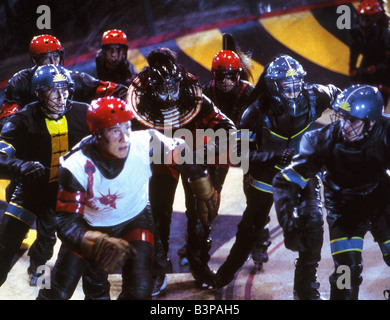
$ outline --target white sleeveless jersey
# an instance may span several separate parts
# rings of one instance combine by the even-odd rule
[[[84,218],[91,226],[113,226],[129,220],[138,215],[146,206],[149,200],[149,180],[151,176],[151,172],[149,156],[149,143],[151,137],[149,131],[133,131],[130,136],[130,151],[123,168],[119,175],[112,179],[105,178],[94,163],[79,150],[65,160],[62,159],[61,165],[69,170],[78,181],[86,189],[86,202],[84,212]]]

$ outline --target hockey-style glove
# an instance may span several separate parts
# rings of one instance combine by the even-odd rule
[[[107,273],[111,273],[123,266],[127,259],[136,257],[136,251],[127,241],[107,235],[98,231],[87,231],[83,236],[80,249],[83,256],[87,259],[94,261],[96,265]]]
[[[297,209],[299,202],[299,186],[284,179],[283,175],[279,173],[275,177],[273,181],[273,194],[276,214],[280,225],[283,230],[285,242],[285,247],[293,251],[303,251],[307,249],[303,229],[300,222],[300,219],[297,213]]]
[[[220,196],[213,186],[208,175],[191,181],[189,181],[190,186],[195,195],[197,199],[197,206],[199,217],[204,226],[210,225],[215,218],[217,216],[220,202]]]
[[[45,168],[41,163],[34,161],[25,161],[27,162],[22,162],[19,168],[22,179],[29,182],[34,181],[42,177],[45,173]]]
[[[307,248],[303,231],[303,229],[301,226],[300,220],[295,212],[290,215],[285,215],[279,218],[279,223],[283,230],[284,237],[285,247],[290,250],[299,252],[301,251],[305,251]]]

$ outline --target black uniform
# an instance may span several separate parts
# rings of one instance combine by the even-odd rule
[[[269,221],[269,213],[273,204],[273,195],[272,182],[274,177],[289,161],[290,156],[297,153],[300,140],[304,133],[311,130],[315,127],[315,120],[320,117],[324,110],[329,108],[338,91],[335,86],[307,85],[295,103],[295,110],[285,106],[277,99],[270,97],[260,105],[259,100],[256,101],[245,110],[238,126],[238,137],[241,132],[241,140],[249,139],[249,170],[244,180],[244,189],[247,201],[247,205],[239,224],[235,242],[225,262],[219,269],[217,275],[222,286],[233,280],[234,275],[245,262],[255,242],[260,236],[263,229]],[[316,270],[320,257],[322,244],[323,226],[322,213],[318,180],[314,177],[310,182],[305,190],[305,200],[300,208],[307,221],[307,229],[311,234],[314,248],[309,252],[301,252],[296,268],[296,284],[306,281],[310,283],[314,282]],[[249,136],[243,136],[243,129],[249,129]],[[289,155],[285,160],[283,156],[288,149]]]
[[[254,87],[252,84],[244,80],[240,80],[238,84],[230,91],[225,93],[217,89],[215,85],[215,80],[213,80],[208,83],[202,87],[203,93],[212,100],[217,107],[230,119],[231,119],[236,125],[238,121],[240,116],[243,111],[244,104],[249,95],[252,91]]]
[[[311,179],[320,171],[324,172],[322,179],[324,186],[325,205],[328,212],[327,217],[330,232],[331,250],[335,265],[335,272],[330,276],[331,294],[331,299],[357,299],[360,285],[362,281],[362,256],[363,238],[367,231],[371,231],[375,240],[379,245],[386,263],[390,267],[390,200],[389,196],[390,188],[390,180],[387,171],[390,166],[390,118],[385,114],[380,121],[376,123],[369,137],[351,144],[344,143],[340,132],[339,123],[329,125],[321,129],[305,134],[301,141],[300,154],[291,165],[274,178],[274,190],[275,204],[280,215],[286,215],[291,207],[295,203],[301,188],[305,188],[307,179]],[[341,265],[349,266],[351,273],[351,288],[338,288],[337,279],[344,273],[336,270]],[[306,242],[310,244],[309,239],[304,237]]]
[[[241,79],[234,88],[228,92],[223,92],[218,89],[215,84],[215,79],[203,86],[203,93],[208,96],[221,111],[237,125],[239,124],[240,117],[245,110],[246,102],[254,88],[252,84],[247,81]],[[263,263],[268,261],[267,249],[271,243],[269,240],[269,231],[266,226],[263,231],[259,236],[259,240],[255,242],[251,255],[258,269],[262,268]],[[224,180],[228,172],[229,168],[220,166],[215,169]]]
[[[12,258],[20,246],[26,234],[36,220],[37,226],[37,240],[30,249],[29,254],[36,266],[45,264],[51,257],[53,253],[53,247],[56,240],[55,233],[54,213],[58,188],[57,178],[58,178],[59,157],[63,155],[84,137],[90,133],[86,122],[87,104],[69,101],[67,110],[63,117],[57,120],[49,120],[42,111],[39,101],[28,105],[19,112],[11,116],[1,132],[0,174],[2,178],[14,180],[16,187],[12,194],[0,228],[0,283],[3,284],[11,267]],[[28,182],[20,179],[20,164],[27,161],[37,161],[47,168],[45,176],[38,181]]]

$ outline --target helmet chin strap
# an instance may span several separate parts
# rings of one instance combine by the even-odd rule
[[[62,101],[65,100],[65,103],[63,108],[61,108],[61,113],[60,111],[57,107],[63,103],[58,103],[54,101],[51,97],[51,94],[47,95],[45,95],[41,90],[38,95],[38,99],[40,100],[41,104],[41,108],[43,112],[48,118],[52,119],[57,120],[62,117],[69,108],[68,103],[68,99],[69,93],[66,98],[61,99]],[[49,106],[51,102],[52,106]]]

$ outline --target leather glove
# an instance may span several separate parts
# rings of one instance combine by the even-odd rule
[[[41,163],[34,161],[25,161],[27,162],[22,162],[22,163],[19,168],[22,179],[29,182],[37,180],[45,174],[45,168]]]
[[[189,182],[191,188],[195,195],[197,199],[197,206],[199,217],[201,221],[204,225],[209,225],[215,218],[217,216],[220,202],[220,196],[218,192],[213,187],[209,176],[205,176]]]
[[[96,265],[107,273],[111,273],[122,267],[128,258],[134,258],[137,254],[135,249],[125,240],[113,237],[98,231],[87,231],[82,238],[81,247],[81,254],[87,259],[94,261]]]
[[[285,247],[293,251],[304,251],[307,247],[305,241],[303,227],[297,212],[297,208],[299,205],[299,196],[300,190],[299,186],[286,180],[282,174],[283,173],[277,173],[273,181],[273,193],[275,209],[278,221],[283,230],[285,242]]]
[[[304,251],[308,249],[306,244],[305,239],[300,223],[299,217],[285,217],[278,219],[283,230],[284,236],[285,247],[290,250],[299,252]]]

